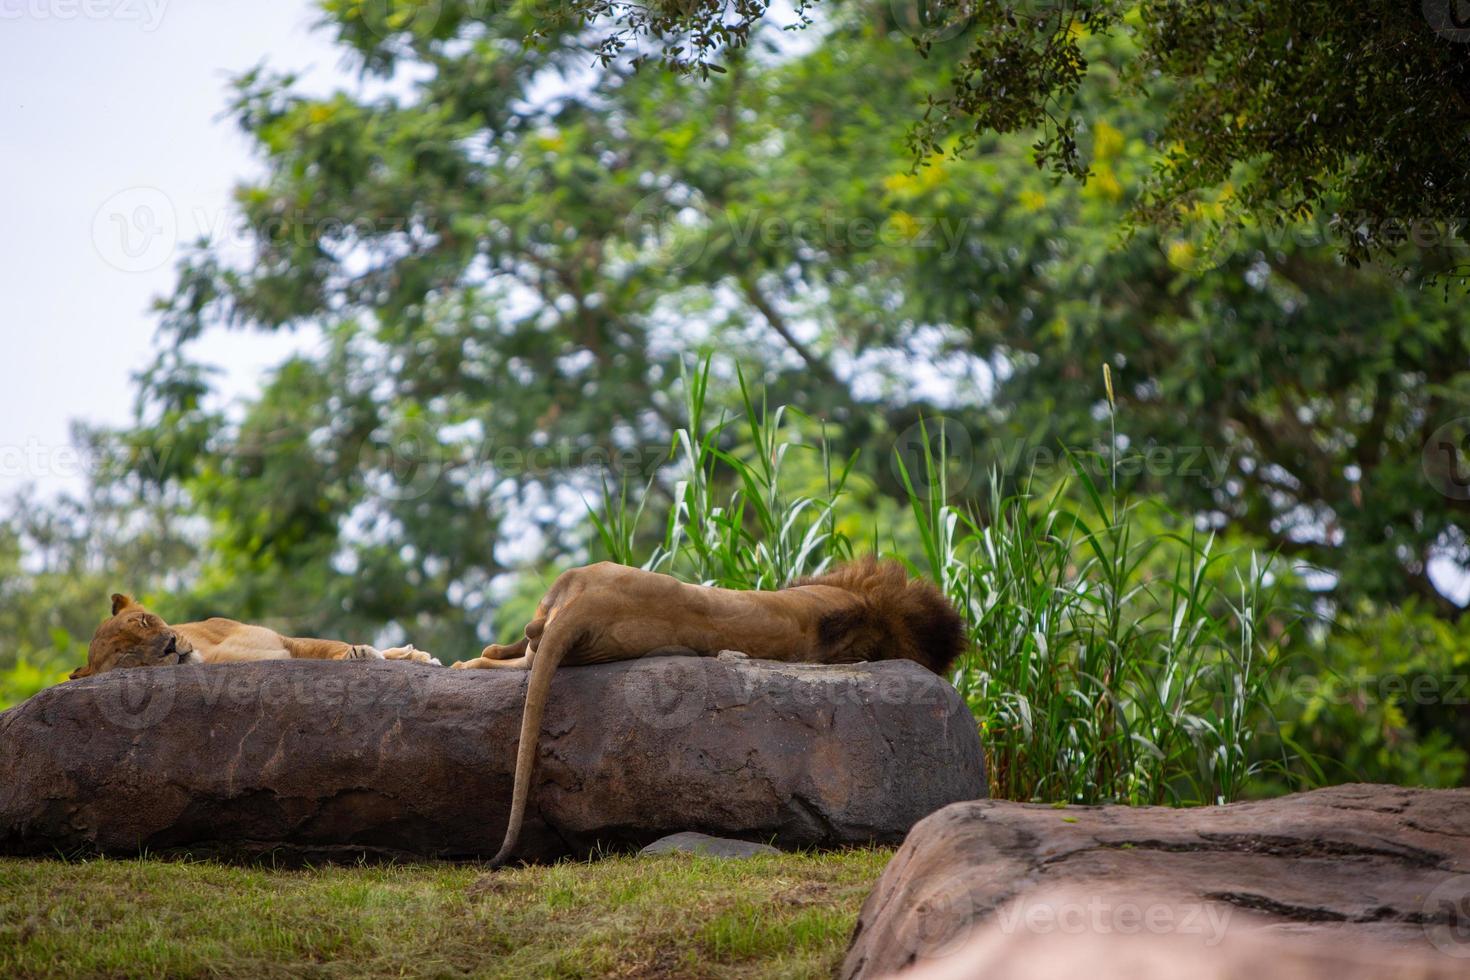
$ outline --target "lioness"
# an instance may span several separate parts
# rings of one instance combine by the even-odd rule
[[[117,669],[173,665],[185,663],[220,663],[288,659],[348,660],[353,659],[406,660],[437,665],[439,661],[410,645],[381,651],[367,645],[328,640],[285,637],[269,629],[220,618],[171,626],[126,595],[112,595],[112,615],[99,626],[89,644],[87,663],[73,672],[69,679],[77,679]]]
[[[962,618],[933,584],[910,577],[900,564],[867,558],[774,592],[738,591],[685,584],[669,576],[608,563],[570,570],[558,577],[539,606],[521,641],[509,646],[491,645],[476,659],[451,665],[463,669],[517,669],[530,671],[517,754],[510,818],[503,843],[490,867],[504,865],[517,843],[526,810],[539,735],[553,675],[559,665],[586,665],[661,655],[713,656],[734,649],[754,658],[799,663],[835,664],[907,658],[943,676],[967,646]]]

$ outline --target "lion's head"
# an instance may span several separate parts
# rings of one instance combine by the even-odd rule
[[[173,665],[200,661],[191,645],[164,621],[124,594],[113,594],[112,599],[112,615],[98,627],[89,645],[87,663],[73,672],[70,677],[76,679],[117,669]]]

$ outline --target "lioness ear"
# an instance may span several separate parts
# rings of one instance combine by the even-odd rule
[[[75,670],[69,675],[69,679],[73,680],[91,676],[93,672],[89,664],[85,664]]]
[[[111,596],[112,606],[112,614],[116,615],[123,609],[134,604],[134,601],[130,595],[116,593]]]

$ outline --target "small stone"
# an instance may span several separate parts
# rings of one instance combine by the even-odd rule
[[[764,855],[778,855],[782,853],[779,849],[769,845],[735,839],[718,837],[694,832],[682,832],[664,837],[644,847],[639,853],[646,856],[654,856],[679,853],[711,857],[740,859]]]

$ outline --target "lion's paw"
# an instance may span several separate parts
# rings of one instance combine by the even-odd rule
[[[350,660],[380,660],[385,659],[384,654],[373,647],[369,645],[352,645],[349,651],[343,659]]]
[[[435,666],[442,666],[441,661],[426,652],[417,649],[410,644],[405,646],[392,648],[383,652],[383,658],[390,660],[406,661]]]
[[[717,655],[717,660],[724,662],[737,662],[749,660],[748,654],[740,651],[726,649],[721,651]]]

